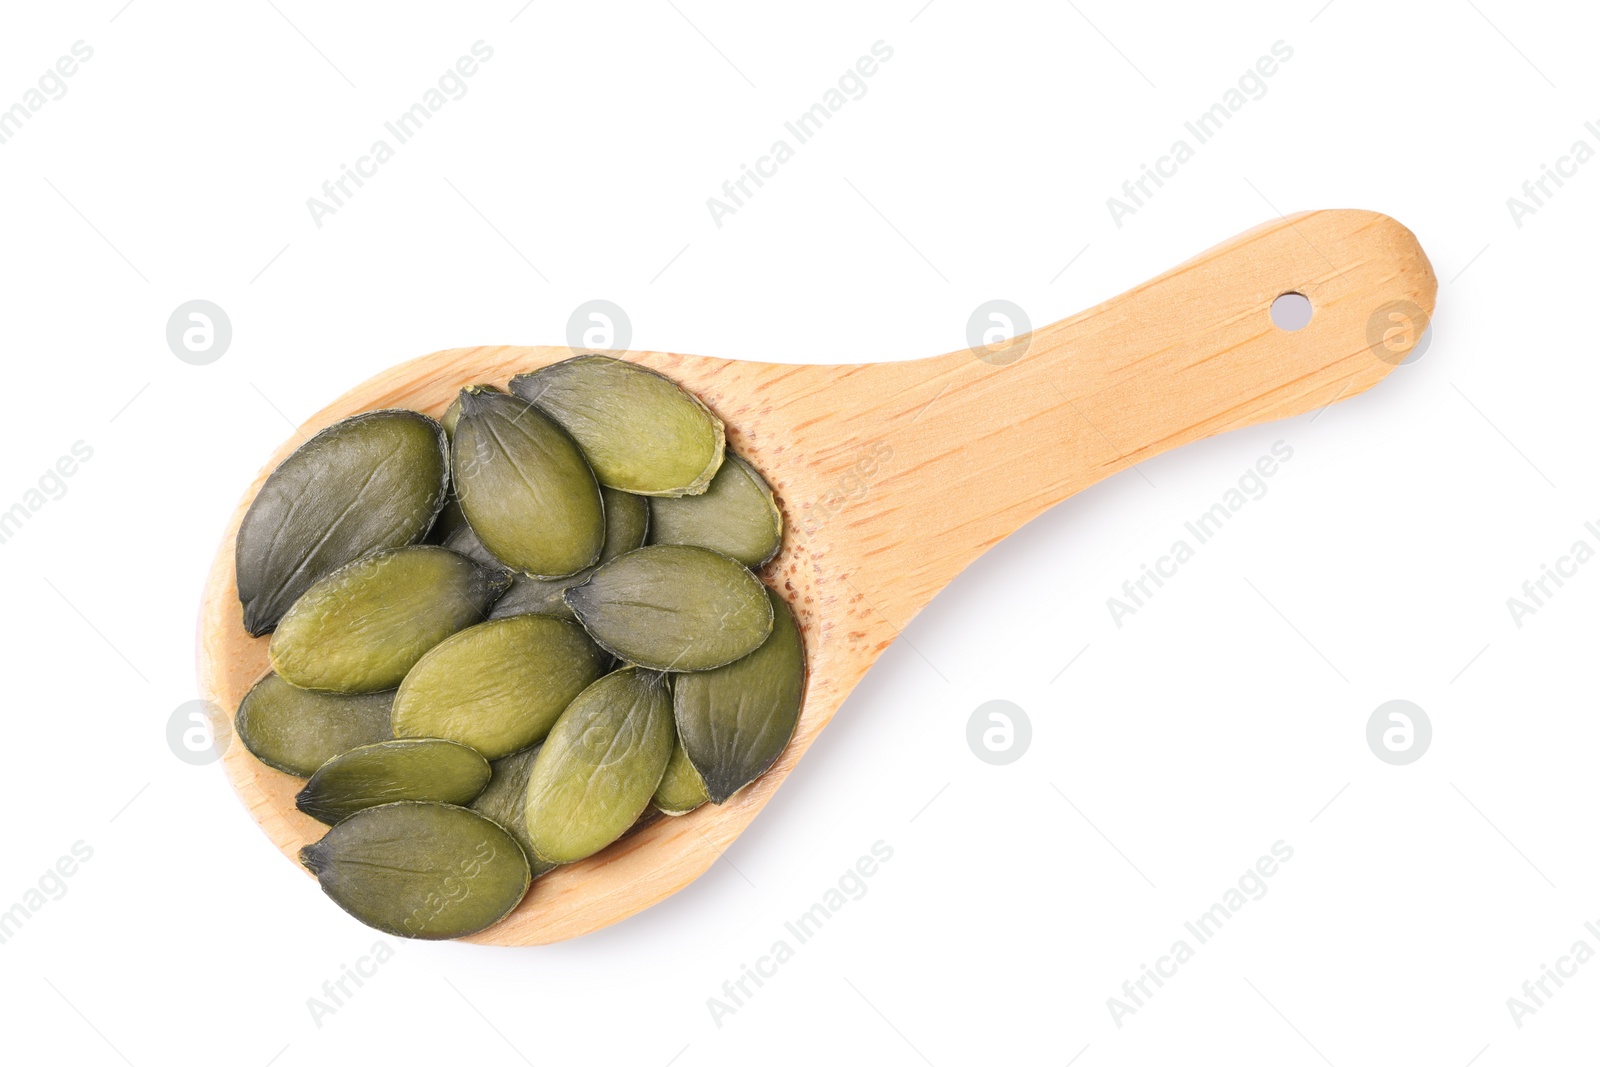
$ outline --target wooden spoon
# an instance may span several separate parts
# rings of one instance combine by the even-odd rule
[[[1378,382],[1413,348],[1433,308],[1437,279],[1415,237],[1395,220],[1366,210],[1329,210],[1284,217],[1253,229],[1112,300],[995,349],[893,363],[786,365],[650,352],[616,353],[660,370],[697,394],[727,421],[730,443],[766,476],[781,502],[787,526],[783,550],[761,573],[795,607],[808,651],[809,683],[796,735],[772,769],[728,803],[653,822],[593,857],[542,877],[512,916],[469,940],[502,945],[544,944],[600,929],[667,897],[698,877],[757,815],[866,671],[924,605],[978,555],[1054,504],[1134,463],[1207,435],[1302,413],[1360,393]],[[572,355],[565,347],[484,347],[440,352],[399,365],[358,386],[309,419],[263,468],[236,509],[209,576],[200,619],[199,675],[202,694],[228,716],[267,667],[267,639],[245,633],[234,578],[234,543],[241,518],[269,472],[306,438],[334,421],[363,410],[408,406],[438,416],[466,383],[496,382]],[[262,765],[239,743],[223,756],[227,775],[267,835],[290,858],[326,830],[293,806],[299,780]],[[1275,325],[1268,309],[1286,292],[1310,298],[1310,324],[1292,333]]]

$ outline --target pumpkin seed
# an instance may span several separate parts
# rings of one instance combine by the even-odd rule
[[[709,797],[704,781],[689,759],[680,740],[675,743],[665,772],[652,799],[654,806],[665,814],[675,816],[686,814],[705,803]]]
[[[564,596],[586,630],[604,648],[628,662],[659,670],[698,671],[722,666],[757,649],[772,630],[773,611],[762,584],[740,563],[712,550],[688,545],[658,545],[636,549],[598,568],[586,583],[568,590]]]
[[[527,892],[531,877],[525,855],[509,834],[491,820],[465,808],[442,803],[400,802],[365,809],[333,827],[321,840],[300,850],[300,861],[316,875],[325,893],[347,912],[365,924],[395,936],[425,939],[459,938],[485,929],[510,913]]]
[[[508,586],[508,577],[438,546],[410,546],[378,552],[345,565],[310,587],[281,620],[268,648],[273,669],[287,681],[302,688],[348,693],[372,692],[395,688],[421,656],[445,637],[483,618],[490,603]]]
[[[439,420],[448,440],[453,442],[456,427],[460,417],[462,405],[459,392],[453,399]],[[471,387],[480,391],[495,392],[502,392],[497,387],[491,384],[481,383]]]
[[[331,826],[363,809],[404,800],[431,801],[465,805],[477,797],[489,782],[490,766],[481,755],[465,745],[441,739],[397,739],[361,746],[333,758],[317,770],[296,797],[296,806],[307,814]]]
[[[542,615],[522,615],[472,625],[448,638],[426,653],[405,677],[394,700],[392,718],[395,737],[442,738],[468,745],[490,760],[512,754],[542,740],[571,701],[602,674],[610,660],[575,623]]]
[[[650,501],[637,495],[610,487],[601,487],[606,511],[606,535],[599,562],[603,564],[619,555],[644,546],[651,518]]]
[[[565,578],[539,579],[514,574],[511,588],[496,603],[489,617],[497,618],[530,613],[545,614],[575,620],[576,616],[562,597],[566,590],[587,580],[593,570],[592,566]],[[600,559],[604,563],[622,553],[642,546],[648,529],[650,513],[648,501],[644,498],[607,487],[601,488],[606,510],[606,536]],[[468,535],[462,535],[459,551],[477,558],[468,544]],[[485,558],[493,559],[472,536]]]
[[[484,566],[512,573],[509,567],[490,553],[470,526],[464,524],[455,530],[442,542],[443,546]]]
[[[752,654],[718,669],[678,677],[674,686],[675,719],[684,752],[703,779],[710,799],[719,805],[765,771],[783,750],[794,732],[802,702],[806,672],[803,640],[791,609],[776,593],[766,590],[775,616],[771,636]]]
[[[782,515],[764,478],[743,459],[729,450],[721,467],[702,495],[651,499],[651,541],[656,544],[690,544],[716,550],[751,568],[759,567],[774,556],[782,543]]]
[[[247,749],[266,765],[304,779],[329,760],[353,748],[392,738],[389,711],[395,695],[393,691],[357,695],[329,694],[295,687],[274,673],[267,673],[243,698],[236,714],[235,730]]]
[[[426,534],[443,506],[448,479],[444,432],[437,422],[415,411],[383,410],[352,416],[323,430],[295,450],[267,478],[243,518],[236,542],[236,579],[246,629],[255,637],[272,630],[292,604],[312,585],[336,569],[369,552],[410,544]]]
[[[506,830],[518,843],[527,855],[534,879],[556,868],[558,864],[535,857],[527,830],[525,816],[528,784],[533,765],[543,745],[535,745],[522,751],[491,762],[491,776],[489,784],[470,807]]]
[[[452,488],[447,496],[444,506],[425,539],[426,543],[435,544],[445,544],[455,531],[465,526],[465,518],[461,510],[459,502]]]
[[[533,765],[526,798],[526,826],[535,856],[551,862],[568,863],[590,856],[623,835],[647,808],[668,764],[673,744],[671,694],[664,675],[630,666],[601,678],[579,695],[557,721]]]
[[[429,543],[448,545],[449,537],[466,524],[453,483],[448,492],[444,506],[427,539]],[[440,424],[444,431],[448,442],[453,441],[455,428],[460,415],[459,393],[440,418]],[[497,391],[492,385],[483,385],[478,388]]]
[[[451,448],[451,462],[457,494],[468,523],[491,554],[506,565],[536,577],[561,577],[592,565],[598,559],[605,537],[604,511],[598,485],[577,444],[555,422],[522,399],[473,386],[460,393],[462,409]]]
[[[723,422],[698,399],[661,374],[633,363],[601,355],[581,355],[511,379],[510,390],[546,411],[577,440],[602,484],[645,496],[677,496],[703,493],[722,462],[725,444]]]

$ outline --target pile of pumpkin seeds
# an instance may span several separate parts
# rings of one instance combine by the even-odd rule
[[[258,760],[306,781],[296,805],[331,829],[300,854],[327,894],[355,918],[393,935],[433,939],[466,936],[498,922],[520,903],[535,877],[603,850],[656,811],[675,816],[727,800],[773,764],[795,730],[805,683],[803,640],[789,606],[754,575],[780,549],[782,518],[763,476],[726,447],[723,422],[698,399],[661,374],[606,356],[584,355],[512,378],[506,391],[482,383],[464,388],[441,421],[400,409],[366,412],[335,423],[303,444],[269,476],[244,518],[237,540],[236,572],[245,628],[254,636],[270,633],[269,672],[245,696],[237,712],[237,735]]]

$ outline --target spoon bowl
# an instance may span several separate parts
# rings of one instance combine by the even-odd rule
[[[808,685],[795,736],[771,769],[728,802],[649,822],[591,858],[545,874],[509,918],[466,940],[499,945],[549,944],[608,926],[680,890],[706,870],[755,817],[871,665],[926,603],[976,557],[1046,509],[1102,479],[1170,448],[1221,432],[1324,407],[1371,388],[1415,348],[1432,312],[1437,283],[1428,260],[1409,229],[1369,210],[1329,210],[1284,217],[1252,229],[1093,309],[989,347],[894,363],[787,365],[651,352],[609,353],[663,372],[699,397],[725,421],[730,445],[767,478],[784,512],[784,546],[759,575],[794,607],[807,649]],[[292,450],[325,426],[360,411],[405,406],[438,417],[465,384],[496,383],[573,355],[566,347],[481,347],[438,352],[391,368],[352,389],[306,421],[257,474],[233,515],[209,575],[198,623],[201,694],[229,717],[266,669],[268,636],[253,638],[244,630],[234,575],[235,541],[241,520],[267,476]],[[254,819],[291,862],[327,829],[295,808],[301,780],[261,764],[239,743],[223,754],[224,770]],[[1310,300],[1310,322],[1292,332],[1273,323],[1272,304],[1287,293]]]

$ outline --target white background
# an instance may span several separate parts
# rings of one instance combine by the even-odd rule
[[[1,1046],[8,1062],[279,1065],[347,1062],[878,1063],[1569,1064],[1594,1055],[1600,962],[1589,963],[1517,1027],[1506,1001],[1600,925],[1594,648],[1600,563],[1587,565],[1519,629],[1505,603],[1600,520],[1594,473],[1594,255],[1600,163],[1588,164],[1519,228],[1505,202],[1599,121],[1592,5],[1483,1],[1188,4],[818,3],[783,8],[707,0],[357,5],[96,0],[0,13],[0,108],[16,103],[80,39],[94,55],[0,150],[0,340],[11,396],[0,510],[19,502],[78,440],[94,454],[0,549],[6,681],[0,910],[20,901],[77,841],[94,853],[0,950]],[[440,348],[485,343],[559,344],[579,302],[606,297],[631,314],[634,347],[797,362],[906,359],[960,348],[971,309],[1004,296],[1042,325],[1093,304],[1281,211],[1350,206],[1389,212],[1417,232],[1442,282],[1430,349],[1369,393],[1313,416],[1238,432],[1155,459],[1079,495],[990,552],[906,628],[752,829],[703,879],[652,911],[579,941],[528,951],[405,942],[337,1011],[315,1022],[307,1002],[380,940],[339,911],[257,831],[216,767],[181,763],[165,738],[173,709],[195,697],[193,629],[203,578],[236,497],[292,424],[386,365]],[[1213,542],[1119,629],[1105,603],[1281,439],[1294,455]],[[1105,203],[1281,39],[1294,56],[1149,204],[1116,227]],[[894,54],[827,127],[719,229],[705,204],[880,39]],[[305,204],[480,39],[494,58],[320,229]],[[1106,1005],[1279,840],[1294,854],[1216,938],[1119,1028]],[[719,1026],[706,1006],[879,840],[894,854],[825,928]],[[1389,699],[1414,700],[1433,721],[1432,748],[1409,767],[1384,764],[1366,746],[1367,717]],[[990,767],[967,748],[967,718],[990,699],[1015,701],[1032,720],[1032,745],[1017,763]],[[180,363],[164,341],[172,309],[200,297],[227,310],[234,340],[213,365]]]

